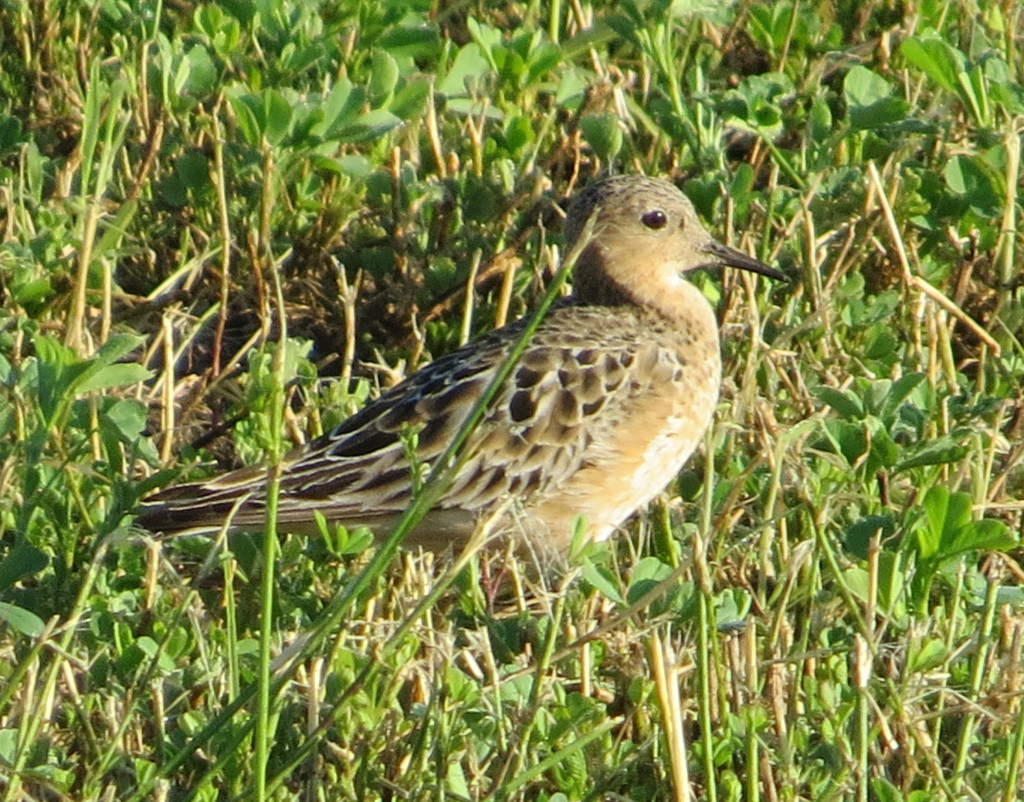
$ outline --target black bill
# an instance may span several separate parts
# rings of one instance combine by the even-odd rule
[[[727,266],[757,273],[778,280],[788,280],[787,276],[780,271],[738,250],[712,240],[702,249],[714,257],[714,261],[708,263],[708,266]]]

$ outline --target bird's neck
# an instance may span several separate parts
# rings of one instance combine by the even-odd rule
[[[606,250],[592,246],[583,251],[575,269],[573,293],[583,304],[619,307],[635,307],[664,320],[667,328],[682,333],[689,341],[713,340],[716,347],[718,340],[718,325],[713,308],[701,291],[674,271],[644,261],[642,255],[609,254]],[[616,264],[630,264],[628,280],[609,267]]]

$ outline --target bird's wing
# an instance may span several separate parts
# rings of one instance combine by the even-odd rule
[[[588,347],[595,335],[589,309],[556,309],[540,328],[466,445],[464,461],[434,508],[477,516],[509,496],[525,499],[558,486],[589,460],[604,431],[624,418],[629,400],[642,394],[648,382],[676,368],[670,354],[652,344],[637,344],[625,335],[609,347],[606,329],[603,348]],[[282,469],[279,516],[285,522],[311,521],[315,509],[333,521],[363,523],[392,520],[406,508],[414,488],[414,470],[421,479],[448,447],[508,355],[522,328],[515,324],[484,337],[428,365],[328,433],[289,456]],[[246,497],[234,519],[238,527],[262,523],[266,471],[249,468],[199,483],[172,488],[154,497],[143,509],[138,523],[155,531],[174,532],[207,529],[230,513],[242,495]]]

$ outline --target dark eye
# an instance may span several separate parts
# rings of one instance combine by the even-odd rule
[[[641,222],[647,227],[653,230],[658,230],[664,227],[668,221],[667,215],[661,210],[657,209],[644,213],[641,218]]]

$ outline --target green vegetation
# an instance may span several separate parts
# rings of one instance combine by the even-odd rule
[[[392,2],[57,0],[0,5],[0,723],[0,799],[657,800],[1016,800],[1024,791],[1024,577],[1020,557],[1024,310],[1019,186],[1024,107],[1023,11],[1017,2],[560,3]],[[670,176],[685,188],[714,232],[790,273],[789,287],[732,274],[696,278],[721,311],[727,377],[714,432],[668,494],[614,543],[583,548],[567,573],[538,581],[526,566],[502,554],[448,560],[371,546],[360,532],[155,543],[130,527],[138,498],[177,479],[269,458],[339,422],[384,386],[469,338],[538,307],[560,261],[560,199],[605,169]]]

